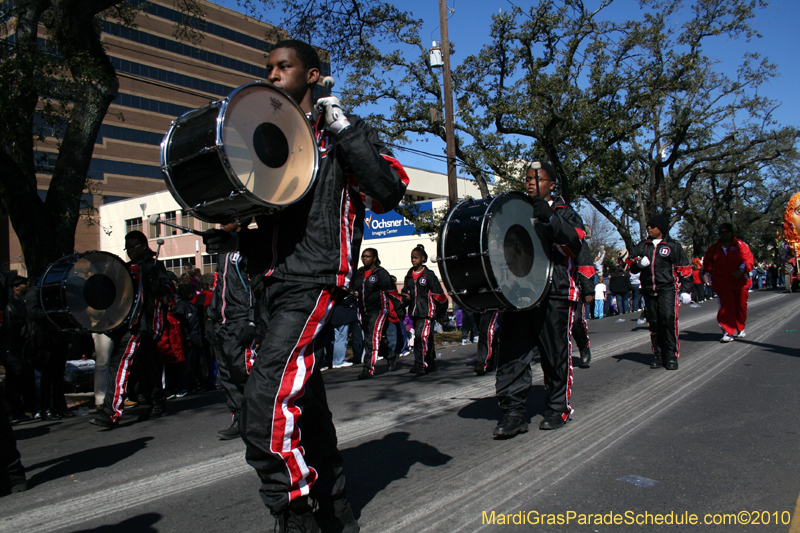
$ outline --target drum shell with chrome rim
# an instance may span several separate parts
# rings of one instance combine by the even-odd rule
[[[238,88],[225,98],[185,114],[173,121],[161,145],[161,168],[168,188],[183,210],[207,222],[225,223],[234,218],[243,218],[280,209],[298,201],[311,189],[316,178],[319,160],[315,136],[304,113],[289,95],[271,84],[257,81]]]
[[[438,259],[443,281],[454,301],[462,307],[472,311],[499,310],[519,311],[533,307],[542,301],[548,290],[552,268],[549,249],[542,244],[547,241],[540,236],[541,227],[535,219],[531,199],[524,193],[513,192],[482,200],[463,200],[450,209],[441,225],[438,243]]]
[[[39,297],[41,306],[51,323],[61,331],[101,333],[111,331],[125,324],[129,319],[135,303],[136,296],[132,277],[124,261],[114,254],[100,251],[92,251],[64,257],[49,265],[39,280]]]

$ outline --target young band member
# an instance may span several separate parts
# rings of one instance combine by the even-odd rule
[[[247,267],[247,259],[239,250],[218,255],[212,301],[206,313],[213,326],[214,350],[218,365],[220,380],[226,393],[228,407],[231,413],[231,423],[229,427],[219,431],[216,436],[222,440],[230,440],[240,436],[239,422],[243,395],[250,371],[256,357],[256,318],[250,278]],[[240,230],[240,222],[233,222],[222,226],[223,231],[236,232]]]
[[[414,355],[415,359],[410,373],[420,375],[437,371],[436,356],[434,346],[434,321],[437,316],[443,314],[446,310],[448,301],[435,273],[424,265],[428,258],[423,245],[419,244],[411,252],[412,267],[406,275],[402,292],[403,302],[408,305],[408,313],[414,321],[415,340],[414,345]]]
[[[262,479],[261,497],[276,519],[279,530],[318,531],[309,497],[318,504],[317,520],[324,530],[359,531],[346,497],[342,461],[320,371],[323,358],[324,335],[336,299],[349,288],[362,237],[365,203],[375,213],[395,208],[404,195],[408,178],[400,164],[379,140],[375,131],[358,117],[344,114],[336,97],[320,98],[315,104],[312,92],[320,77],[320,63],[316,51],[306,43],[292,40],[277,42],[267,58],[268,82],[288,92],[310,119],[317,141],[320,161],[315,184],[302,199],[274,214],[256,217],[257,229],[244,229],[237,235],[218,230],[208,232],[204,240],[210,253],[240,249],[251,261],[252,254],[265,259],[260,312],[268,327],[245,389],[240,425],[247,448],[246,459]]]
[[[357,299],[361,316],[361,322],[364,335],[365,353],[363,369],[358,379],[367,379],[373,377],[374,367],[380,352],[382,336],[385,328],[391,326],[387,321],[393,306],[391,292],[396,291],[396,287],[388,271],[381,267],[377,250],[373,248],[367,248],[362,253],[361,258],[363,265],[353,277],[352,290],[359,295]],[[394,371],[398,356],[394,347],[390,347],[386,357],[389,371]]]
[[[588,368],[591,361],[590,339],[588,333],[588,326],[584,310],[584,306],[592,306],[594,301],[595,287],[594,279],[595,267],[591,260],[591,254],[588,246],[584,240],[581,252],[578,256],[577,261],[577,280],[580,286],[581,298],[583,300],[578,303],[576,311],[574,315],[572,326],[572,334],[576,342],[580,356],[580,361],[579,366],[582,368]]]
[[[102,415],[90,420],[92,424],[109,429],[118,427],[123,408],[129,373],[133,364],[140,381],[145,385],[148,395],[152,396],[152,405],[147,413],[140,416],[140,420],[159,417],[164,414],[166,399],[162,384],[162,367],[157,361],[155,343],[163,329],[166,311],[166,299],[173,297],[171,281],[163,264],[155,258],[155,254],[149,247],[147,238],[141,231],[132,231],[125,236],[125,249],[130,259],[127,265],[132,275],[138,295],[132,316],[126,327],[122,327],[110,334],[114,345],[109,364],[111,375],[104,401]]]
[[[681,244],[669,237],[669,218],[664,215],[656,215],[650,219],[647,226],[649,238],[637,245],[633,254],[635,259],[631,265],[631,272],[640,272],[641,290],[645,298],[645,312],[648,319],[654,358],[650,368],[655,369],[663,367],[669,370],[677,370],[679,353],[678,330],[678,291],[680,291],[680,303],[689,304],[691,300],[690,294],[692,285],[691,266]]]
[[[531,360],[534,347],[538,347],[547,395],[545,416],[539,427],[543,430],[557,429],[565,425],[573,411],[570,402],[572,379],[572,368],[570,352],[570,330],[577,303],[581,297],[581,291],[575,278],[576,258],[581,251],[585,230],[580,216],[559,197],[554,197],[557,176],[552,166],[544,162],[535,162],[528,168],[525,181],[527,193],[533,200],[534,214],[542,230],[543,244],[552,248],[553,273],[550,290],[539,306],[529,310],[504,314],[499,346],[499,355],[496,379],[496,395],[504,415],[493,432],[496,438],[509,438],[528,430],[525,413],[526,399],[532,384]]]

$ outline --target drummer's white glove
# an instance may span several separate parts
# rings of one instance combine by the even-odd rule
[[[680,294],[680,303],[684,305],[687,305],[691,303],[691,295],[685,292]]]
[[[325,117],[325,123],[327,128],[335,134],[339,133],[350,126],[350,123],[343,111],[340,103],[339,98],[332,96],[317,99],[316,108],[319,114]]]
[[[645,268],[649,266],[650,264],[648,257],[644,256],[645,257],[640,258],[638,262],[640,268]]]

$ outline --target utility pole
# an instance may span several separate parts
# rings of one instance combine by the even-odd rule
[[[449,202],[450,207],[454,206],[458,200],[455,149],[455,143],[453,117],[453,109],[452,86],[450,63],[450,46],[448,33],[446,0],[439,0],[439,8],[441,32],[441,45],[444,63],[443,70],[445,109],[445,123]]]

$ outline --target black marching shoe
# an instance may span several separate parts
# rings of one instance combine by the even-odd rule
[[[73,418],[77,415],[75,413],[66,408],[56,412],[56,414],[63,418]]]
[[[329,500],[321,499],[317,501],[317,509],[314,513],[314,516],[323,533],[360,533],[360,528],[346,497],[342,497],[334,500]]]
[[[505,413],[493,432],[494,438],[501,439],[512,438],[518,434],[528,432],[528,425],[525,419],[524,415],[516,413]]]
[[[41,421],[53,421],[62,420],[62,417],[57,413],[49,409],[41,411]]]
[[[481,363],[477,362],[476,363],[474,367],[474,370],[477,376],[482,376],[486,374],[486,372],[485,365]]]
[[[315,519],[307,497],[302,497],[291,502],[289,508],[282,512],[277,514],[272,513],[276,520],[275,531],[279,533],[287,533],[291,532],[302,533],[322,533]]]
[[[666,357],[663,363],[664,368],[668,370],[677,370],[678,368],[678,361],[676,356],[669,356],[667,357]]]
[[[100,416],[89,420],[89,423],[100,427],[106,429],[114,429],[119,427],[119,420],[113,420],[107,415],[104,414]]]
[[[425,367],[424,372],[425,374],[429,374],[434,373],[438,371],[438,368],[435,362],[431,362]]]
[[[415,363],[409,371],[409,373],[419,375],[424,375],[425,373],[425,369],[421,366],[416,364]]]
[[[562,413],[551,410],[547,410],[544,418],[541,422],[539,426],[539,430],[551,430],[558,429],[564,426],[569,421],[569,417],[565,420]]]
[[[232,417],[232,421],[231,425],[227,428],[218,431],[217,436],[220,440],[231,440],[240,437],[239,420],[239,415],[235,413]]]
[[[399,358],[397,354],[393,352],[391,352],[386,358],[387,363],[388,367],[388,371],[391,372],[395,370]]]
[[[369,379],[373,378],[373,374],[371,374],[365,367],[359,375],[357,379],[362,380]]]
[[[662,367],[663,366],[662,361],[662,357],[658,355],[656,356],[655,356],[653,361],[650,366],[651,369],[658,369]]]
[[[158,406],[150,408],[144,413],[139,416],[137,420],[140,422],[143,422],[152,419],[156,419],[166,415],[166,410],[164,406]]]
[[[591,352],[588,346],[582,350],[581,350],[579,367],[584,368],[588,368],[590,364],[591,360]]]

